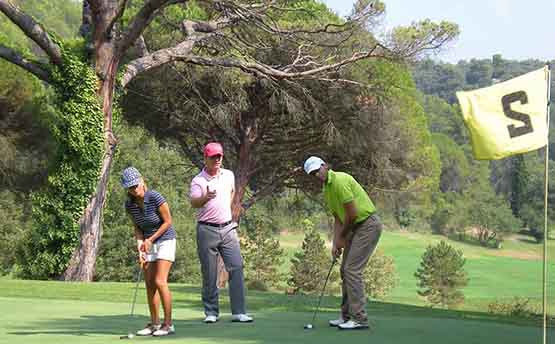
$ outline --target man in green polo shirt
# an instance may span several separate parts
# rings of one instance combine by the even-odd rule
[[[330,326],[335,326],[342,330],[363,329],[368,329],[368,319],[366,309],[366,298],[362,276],[369,259],[376,247],[382,231],[382,225],[376,214],[376,208],[366,192],[358,182],[349,174],[331,170],[325,162],[319,157],[312,156],[304,162],[304,169],[306,173],[319,179],[323,186],[325,202],[335,218],[334,231],[334,237],[332,247],[332,255],[335,259],[343,254],[341,265],[342,295],[341,315],[339,319],[329,321]]]

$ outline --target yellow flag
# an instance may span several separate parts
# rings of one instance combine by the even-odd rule
[[[470,134],[474,155],[476,159],[484,160],[499,159],[512,155],[531,151],[546,146],[548,139],[547,108],[549,70],[547,66],[543,68],[492,86],[467,92],[457,92],[457,97],[461,106],[463,117]]]

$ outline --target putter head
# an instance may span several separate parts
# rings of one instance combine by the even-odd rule
[[[307,330],[312,329],[313,327],[313,325],[311,324],[306,324],[305,326],[304,324],[304,329]]]

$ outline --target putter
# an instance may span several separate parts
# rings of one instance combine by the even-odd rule
[[[130,314],[130,318],[132,318],[134,314],[134,311],[136,300],[138,289],[141,278],[141,274],[143,269],[144,263],[142,260],[138,268],[136,285],[135,286],[134,294],[131,306]],[[134,335],[130,330],[127,335],[121,336],[120,335],[120,339],[131,339],[135,336]]]
[[[316,318],[317,313],[319,309],[323,295],[333,268],[337,260],[337,257],[334,257],[333,259],[326,278],[320,295],[318,301],[317,305],[312,318],[312,322],[308,324],[304,325],[304,329],[307,330],[312,329],[313,327],[314,322]]]

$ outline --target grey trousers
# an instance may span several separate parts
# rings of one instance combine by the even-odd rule
[[[224,228],[220,228],[199,224],[197,224],[197,248],[200,261],[203,280],[202,296],[202,300],[204,307],[205,315],[210,315],[219,316],[219,293],[217,285],[218,263],[218,254],[220,254],[224,262],[226,269],[229,273],[229,291],[232,314],[239,314],[246,313],[245,306],[244,273],[243,275],[243,261],[240,251],[238,236],[235,228],[233,224]]]
[[[363,272],[369,260],[377,245],[381,235],[382,229],[382,225],[379,219],[376,215],[372,215],[355,229],[347,239],[343,255],[340,271],[342,282],[342,301],[341,310],[343,320],[352,319],[367,326],[368,320],[366,309],[366,297],[364,289]]]

